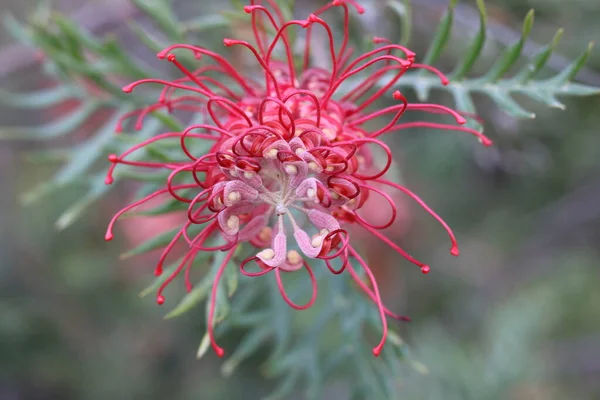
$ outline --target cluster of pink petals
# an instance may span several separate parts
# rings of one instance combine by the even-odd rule
[[[345,226],[353,224],[366,230],[428,274],[430,267],[414,258],[380,232],[394,224],[397,208],[387,190],[399,190],[415,200],[445,228],[451,239],[451,254],[458,255],[455,238],[447,224],[407,188],[384,178],[392,162],[392,152],[379,137],[403,129],[422,127],[462,131],[473,134],[486,146],[492,143],[477,131],[461,126],[467,121],[458,113],[441,105],[409,103],[398,90],[391,95],[399,104],[385,108],[368,111],[410,69],[424,68],[438,75],[445,85],[447,79],[435,69],[415,62],[415,53],[381,38],[375,38],[373,50],[353,58],[348,43],[350,9],[363,14],[363,9],[352,0],[334,0],[304,20],[286,21],[274,0],[266,0],[267,7],[254,0],[243,10],[251,16],[255,45],[242,40],[224,39],[224,45],[245,47],[264,72],[264,81],[260,82],[243,75],[221,55],[199,47],[181,44],[171,46],[158,54],[158,58],[168,60],[184,74],[174,81],[144,79],[126,86],[123,91],[130,92],[139,85],[155,83],[164,86],[157,102],[145,108],[126,115],[121,119],[137,118],[136,128],[141,128],[145,116],[158,109],[198,112],[213,123],[193,125],[181,132],[164,133],[138,144],[122,154],[108,157],[112,164],[105,182],[112,183],[113,169],[119,164],[170,171],[166,186],[118,212],[109,225],[105,240],[112,240],[112,226],[120,216],[155,197],[166,194],[188,205],[188,220],[165,248],[156,267],[156,275],[163,274],[163,264],[177,242],[184,239],[189,247],[184,259],[158,290],[158,304],[164,303],[163,289],[183,271],[187,289],[192,289],[188,273],[198,252],[223,251],[228,252],[214,278],[208,327],[212,345],[219,356],[224,352],[214,341],[213,324],[217,287],[224,269],[242,243],[249,243],[256,248],[255,254],[239,263],[241,272],[248,277],[273,272],[284,300],[297,310],[312,306],[317,294],[317,285],[310,260],[321,259],[334,275],[348,271],[362,290],[377,304],[383,327],[383,337],[373,351],[376,356],[380,353],[387,335],[386,315],[401,320],[409,318],[396,315],[383,306],[377,284],[369,267],[352,245]],[[147,162],[131,160],[129,155],[154,143],[179,139],[182,157],[174,162]],[[297,305],[287,296],[280,274],[305,269],[311,278],[313,291],[307,304]],[[311,32],[319,26],[327,34],[331,68],[327,70],[310,66]],[[380,196],[387,201],[389,220],[379,225],[371,224],[361,211],[369,196]],[[399,123],[401,116],[411,110],[448,114],[457,124],[417,122]],[[345,20],[343,41],[337,47],[331,27],[320,17],[334,7],[342,10]],[[300,29],[306,41],[302,69],[294,66],[289,29]],[[190,51],[198,59],[212,61],[194,71],[187,69],[174,54],[176,50]],[[193,154],[194,141],[211,142],[210,150],[202,154]],[[352,78],[355,86],[343,96],[338,96],[337,89]],[[366,285],[352,266],[358,263],[372,284]],[[202,226],[200,233],[191,236],[188,232],[192,225]],[[383,162],[375,163],[375,148],[385,157]],[[383,120],[378,129],[367,128],[373,120]],[[283,50],[283,61],[274,58],[275,50]],[[268,31],[277,32],[269,38]]]

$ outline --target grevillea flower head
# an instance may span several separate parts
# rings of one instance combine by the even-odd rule
[[[178,241],[186,241],[188,248],[186,256],[158,290],[157,302],[163,304],[163,289],[183,271],[187,289],[191,290],[189,271],[198,252],[228,252],[215,276],[210,299],[208,331],[214,351],[221,356],[224,351],[214,342],[213,325],[217,287],[223,271],[242,244],[248,243],[255,249],[250,257],[239,261],[240,273],[253,277],[273,272],[284,301],[297,310],[312,306],[317,294],[317,283],[313,270],[315,260],[321,260],[333,274],[348,272],[357,284],[377,305],[382,321],[383,337],[373,351],[376,356],[381,352],[387,335],[386,315],[403,321],[409,318],[394,314],[383,306],[376,281],[367,263],[354,248],[347,227],[355,226],[375,236],[427,274],[429,266],[415,259],[381,232],[395,223],[396,207],[388,191],[399,190],[414,199],[445,228],[451,238],[451,254],[458,255],[456,240],[448,225],[413,192],[384,177],[392,163],[392,151],[381,139],[385,135],[416,126],[471,133],[486,146],[492,143],[476,130],[461,126],[467,121],[458,113],[442,105],[410,103],[394,86],[410,69],[424,69],[439,76],[444,85],[448,80],[435,68],[417,63],[413,51],[380,38],[373,39],[374,49],[354,57],[349,46],[349,13],[365,11],[353,0],[334,0],[304,19],[286,21],[274,0],[267,0],[265,6],[254,0],[243,10],[250,15],[255,44],[241,40],[225,39],[224,46],[245,48],[261,70],[257,76],[244,75],[221,55],[200,47],[176,43],[157,55],[171,63],[183,74],[176,80],[144,79],[126,86],[123,91],[130,92],[140,85],[158,84],[163,86],[157,102],[137,111],[124,115],[118,129],[129,118],[137,118],[136,128],[140,129],[147,114],[160,109],[189,112],[212,122],[192,125],[180,132],[168,132],[151,138],[118,155],[108,156],[112,164],[105,181],[112,184],[113,169],[120,164],[146,169],[170,171],[165,187],[126,207],[114,215],[105,238],[111,241],[113,225],[120,216],[155,197],[166,194],[187,205],[188,220],[165,248],[156,266],[155,275],[163,274],[163,264]],[[286,294],[280,275],[301,269],[307,270],[312,283],[312,293],[307,304],[297,305]],[[168,162],[138,161],[129,155],[155,143],[178,140],[182,157]],[[331,68],[324,69],[311,66],[314,29],[324,29]],[[377,226],[369,222],[363,211],[370,196],[381,196],[388,204],[388,221]],[[456,123],[400,122],[401,117],[408,111],[422,111],[447,115]],[[344,16],[343,39],[335,43],[332,28],[321,18],[333,9],[340,9]],[[294,61],[290,29],[299,30],[306,43],[300,64]],[[178,60],[176,52],[191,52],[202,65],[195,70],[189,69]],[[378,99],[388,97],[397,104],[381,109],[373,109]],[[362,281],[353,265],[357,265],[366,273],[370,286]],[[197,154],[193,149],[210,142],[210,149]],[[383,163],[376,162],[377,151],[385,155]],[[200,227],[199,232],[191,236],[190,227]],[[339,95],[341,85],[353,86]],[[381,121],[378,128],[370,128],[376,120]],[[265,32],[275,31],[273,38]]]

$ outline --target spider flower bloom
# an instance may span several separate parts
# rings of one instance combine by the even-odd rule
[[[223,251],[227,254],[215,275],[210,300],[208,331],[214,351],[220,356],[224,353],[214,340],[213,322],[217,289],[221,275],[241,244],[248,243],[255,247],[252,256],[239,262],[241,272],[247,276],[258,276],[273,272],[284,301],[297,310],[312,306],[317,294],[317,285],[312,267],[313,260],[321,258],[332,273],[339,274],[347,270],[361,290],[376,303],[381,317],[383,336],[373,352],[376,356],[381,352],[387,335],[386,315],[403,321],[409,318],[393,314],[382,303],[377,284],[367,263],[354,248],[345,226],[355,225],[366,230],[426,273],[430,267],[412,257],[380,232],[394,224],[397,209],[388,191],[401,191],[416,201],[442,225],[450,237],[452,255],[459,255],[453,233],[443,220],[418,197],[406,188],[385,178],[392,161],[392,152],[381,139],[386,134],[414,127],[426,127],[467,132],[475,136],[486,146],[492,143],[477,131],[462,126],[466,121],[459,113],[438,104],[410,104],[401,93],[390,90],[408,70],[422,68],[438,75],[444,84],[448,81],[438,70],[416,63],[413,51],[376,37],[373,50],[353,58],[349,46],[349,12],[363,13],[363,9],[352,0],[334,0],[305,19],[286,21],[274,0],[267,0],[267,7],[254,0],[243,10],[251,16],[254,44],[242,40],[224,39],[224,46],[245,48],[260,68],[259,78],[246,76],[219,54],[200,47],[177,43],[157,55],[171,63],[183,74],[176,80],[143,79],[126,86],[123,91],[130,92],[140,85],[161,84],[163,88],[156,103],[124,116],[122,121],[136,116],[136,128],[140,128],[146,115],[158,109],[187,111],[210,122],[190,126],[181,132],[167,132],[142,142],[122,154],[108,157],[112,164],[106,182],[111,184],[113,170],[118,164],[170,171],[164,187],[119,211],[109,225],[105,240],[111,240],[113,224],[121,215],[155,197],[167,194],[188,206],[188,220],[165,248],[156,267],[156,275],[163,274],[163,263],[178,241],[186,240],[189,250],[179,265],[158,290],[157,302],[163,304],[163,289],[183,271],[187,289],[192,290],[188,272],[198,252]],[[298,305],[287,296],[280,274],[306,269],[312,283],[312,293],[307,304]],[[167,162],[141,161],[129,155],[156,143],[176,140],[182,157]],[[312,35],[314,29],[324,29],[331,66],[328,70],[311,66]],[[379,196],[387,202],[387,222],[376,225],[370,223],[362,210],[368,196]],[[456,123],[398,122],[403,114],[412,110],[447,114]],[[321,17],[332,9],[341,9],[345,18],[342,43],[335,43],[331,28]],[[306,44],[301,63],[295,63],[289,29],[303,31]],[[201,62],[210,61],[196,70],[189,69],[176,58],[179,51],[189,51]],[[382,109],[371,109],[385,95],[398,104]],[[363,270],[370,282],[365,285],[354,266]],[[384,155],[382,163],[375,163],[374,150]],[[342,85],[353,86],[343,96],[338,93]],[[373,120],[380,120],[379,128],[368,127]],[[192,227],[200,228],[196,234],[189,234]],[[202,153],[193,151],[204,146]],[[272,38],[265,32],[276,32]]]

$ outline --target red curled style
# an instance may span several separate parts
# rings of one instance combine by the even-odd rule
[[[348,232],[344,229],[340,228],[330,232],[324,237],[323,241],[324,243],[322,252],[318,256],[319,259],[327,260],[331,260],[339,257],[347,248],[349,244],[349,236]],[[338,246],[342,242],[342,247],[338,251],[332,255],[327,256],[326,254],[331,250]],[[343,234],[344,238],[340,239],[338,235]],[[326,242],[327,246],[324,246]]]
[[[390,148],[384,143],[378,140],[371,138],[360,138],[347,142],[342,142],[335,144],[339,146],[339,145],[343,144],[348,143],[356,144],[354,145],[361,144],[370,143],[375,144],[382,148],[385,152],[387,157],[385,165],[381,171],[371,176],[359,174],[355,172],[351,175],[358,179],[368,181],[376,179],[386,174],[391,166],[393,157]]]
[[[304,305],[298,305],[293,302],[288,296],[285,290],[281,277],[281,272],[280,268],[275,268],[275,274],[277,282],[278,287],[284,301],[291,307],[297,310],[304,310],[312,306],[316,300],[317,294],[317,284],[316,279],[312,270],[308,263],[303,262],[303,266],[307,271],[309,275],[311,280],[312,292],[310,300]]]
[[[264,275],[270,272],[276,268],[265,266],[256,256],[254,257],[250,257],[242,261],[240,265],[240,272],[244,275],[248,277],[255,277]],[[246,271],[246,266],[250,261],[255,261],[258,266],[263,269],[262,271],[258,272],[255,273]]]
[[[392,215],[389,220],[385,224],[381,225],[375,225],[371,224],[364,219],[354,210],[354,215],[361,224],[377,230],[382,230],[388,228],[395,222],[397,214],[397,209],[395,204],[392,198],[385,192],[381,190],[374,187],[365,185],[361,185],[361,188],[376,192],[380,195],[387,201],[391,208]]]

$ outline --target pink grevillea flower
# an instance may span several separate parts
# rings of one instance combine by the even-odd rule
[[[156,110],[186,111],[212,122],[193,125],[181,132],[167,132],[140,143],[122,154],[108,157],[112,164],[105,182],[112,183],[113,170],[120,164],[146,169],[170,171],[165,187],[124,208],[115,215],[108,228],[105,239],[111,241],[113,224],[121,215],[158,196],[167,194],[188,206],[188,220],[165,248],[156,267],[156,275],[163,274],[163,264],[177,242],[185,239],[189,249],[178,267],[158,290],[157,302],[163,304],[163,289],[183,271],[187,290],[192,289],[188,273],[198,252],[228,252],[215,275],[210,300],[208,331],[214,351],[221,357],[224,353],[214,340],[213,321],[217,289],[223,270],[236,255],[241,244],[248,243],[255,248],[252,256],[238,262],[243,275],[254,277],[273,272],[283,298],[294,309],[306,309],[312,305],[318,293],[312,263],[320,258],[334,275],[348,271],[360,289],[377,304],[382,323],[383,337],[372,353],[379,356],[387,336],[387,317],[408,320],[389,311],[382,303],[378,287],[368,264],[355,249],[345,227],[355,225],[376,237],[427,274],[431,268],[413,257],[381,233],[395,222],[397,208],[388,191],[400,191],[416,201],[442,225],[450,237],[452,255],[459,255],[455,237],[447,224],[416,195],[406,188],[384,177],[393,159],[391,149],[380,139],[385,135],[408,128],[425,127],[471,133],[486,146],[492,143],[477,131],[461,126],[467,121],[458,113],[442,105],[409,103],[399,91],[390,93],[391,88],[411,69],[425,69],[439,76],[444,85],[448,80],[434,68],[416,63],[414,53],[404,47],[376,37],[373,50],[353,57],[349,44],[349,12],[363,13],[363,9],[352,0],[334,0],[305,19],[286,21],[274,0],[267,0],[265,7],[255,0],[243,9],[251,18],[255,45],[243,40],[225,39],[223,45],[245,47],[260,69],[259,79],[244,75],[221,55],[203,48],[184,44],[173,45],[157,54],[179,69],[184,76],[174,80],[144,79],[126,86],[123,91],[130,92],[140,85],[157,84],[164,86],[157,102],[145,108],[124,116],[122,121],[137,116],[136,128],[140,128],[146,115]],[[307,304],[299,305],[288,298],[280,275],[306,269],[312,283],[312,293]],[[167,162],[137,161],[131,154],[154,144],[177,141],[181,157]],[[312,34],[313,29],[324,29],[331,69],[311,67]],[[375,225],[367,220],[362,209],[369,196],[380,196],[387,204],[387,221]],[[398,123],[403,114],[411,110],[447,114],[456,124],[418,122]],[[338,46],[330,27],[321,17],[332,9],[341,9],[344,17],[343,37]],[[292,53],[290,29],[298,29],[306,44],[301,62],[297,64]],[[188,69],[176,58],[177,51],[187,51],[206,64],[195,70]],[[372,110],[376,101],[386,95],[397,101],[398,105]],[[363,283],[354,265],[363,270],[371,284]],[[343,95],[338,92],[343,84],[354,86]],[[198,154],[194,151],[207,143],[210,148]],[[374,120],[380,120],[379,128],[369,127]],[[192,227],[201,228],[193,235],[189,233]],[[266,32],[276,32],[272,38]]]

